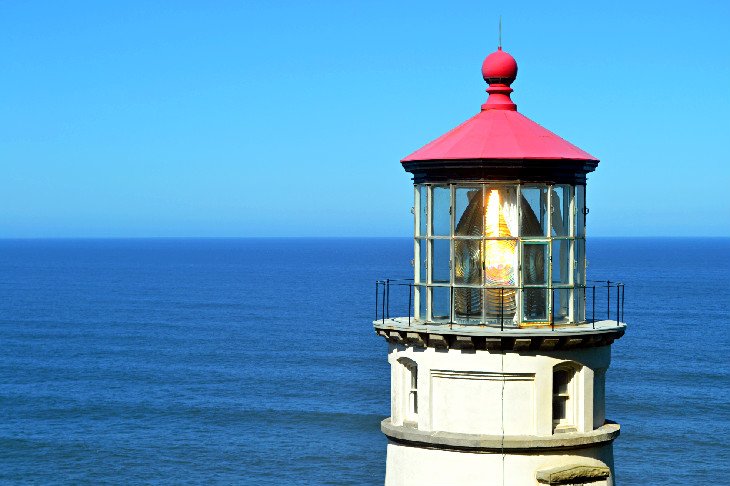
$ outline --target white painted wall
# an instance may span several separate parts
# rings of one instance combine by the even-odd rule
[[[613,472],[613,459],[612,444],[608,443],[601,446],[574,451],[563,451],[550,454],[505,454],[475,453],[421,448],[389,443],[387,447],[387,468],[385,486],[501,486],[537,486],[536,473],[538,469],[547,469],[555,466],[580,463],[601,466],[608,466]],[[614,486],[613,476],[608,479],[587,484],[591,486]]]
[[[418,405],[417,426],[419,430],[475,434],[548,436],[553,434],[552,409],[552,379],[554,366],[566,362],[576,363],[581,368],[576,374],[572,400],[574,424],[578,432],[587,432],[604,424],[605,415],[605,371],[610,363],[610,346],[549,352],[503,353],[498,352],[425,349],[390,344],[389,359],[391,366],[391,419],[394,425],[402,425],[406,416],[410,386],[404,360],[415,362],[418,368]]]

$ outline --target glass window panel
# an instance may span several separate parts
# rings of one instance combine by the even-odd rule
[[[552,240],[552,247],[551,261],[552,265],[552,281],[554,285],[570,285],[570,265],[571,261],[570,248],[571,240]]]
[[[528,186],[521,189],[521,203],[520,207],[521,213],[521,236],[546,236],[546,214],[547,190],[545,186]]]
[[[585,307],[586,298],[590,298],[585,287],[585,239],[576,239],[573,244],[574,248],[574,284],[576,287],[574,303],[574,309],[573,322],[584,322],[586,317],[586,305]]]
[[[493,288],[491,289],[486,289],[484,298],[486,319],[491,322],[496,323],[505,322],[503,324],[512,323],[516,310],[516,294],[517,290],[513,288]]]
[[[553,289],[552,291],[554,296],[553,309],[553,315],[555,322],[569,320],[570,306],[570,301],[572,293],[572,289],[568,288],[566,289]]]
[[[432,256],[433,260],[432,271],[432,282],[437,283],[450,283],[450,244],[451,240],[446,239],[444,240],[438,239],[440,240],[432,240]]]
[[[587,296],[587,290],[583,287],[576,287],[573,294],[573,303],[572,322],[585,322],[585,304]]]
[[[570,236],[570,199],[571,187],[567,185],[557,185],[553,187],[551,195],[551,223],[552,229],[551,234],[554,236]]]
[[[569,374],[568,370],[555,370],[553,374],[553,394],[558,395],[567,395],[568,391]]]
[[[419,206],[418,210],[419,218],[419,236],[427,236],[428,206],[427,196],[428,192],[428,186],[424,185],[418,185],[419,197]]]
[[[556,421],[564,420],[566,417],[566,407],[567,397],[554,397],[553,402],[553,420]]]
[[[418,246],[418,268],[417,272],[419,283],[427,283],[427,240],[423,239],[419,239],[417,242]]]
[[[427,311],[427,287],[423,286],[416,287],[418,298],[418,313],[417,318],[421,320],[428,320]]]
[[[585,256],[585,239],[576,239],[574,243],[574,281],[575,285],[584,285],[586,281],[585,270],[586,265]]]
[[[523,288],[523,317],[525,321],[546,321],[548,317],[547,312],[547,289],[543,288]]]
[[[502,237],[516,237],[518,230],[517,225],[516,186],[506,186],[491,186],[487,187],[484,197],[484,235],[489,238]]]
[[[454,260],[455,258],[454,272],[455,284],[467,284],[482,285],[482,269],[481,248],[482,244],[481,240],[457,240],[454,240]]]
[[[523,262],[522,266],[523,276],[523,285],[547,285],[547,264],[548,262],[547,243],[525,243],[523,246]]]
[[[585,236],[585,210],[586,206],[585,191],[585,186],[576,186],[575,189],[576,221],[575,233],[573,233],[577,236]]]
[[[483,232],[484,216],[484,212],[483,208],[484,204],[483,193],[481,186],[473,186],[469,187],[459,186],[455,190],[455,204],[456,208],[455,233],[458,236],[482,236]]]
[[[432,235],[444,236],[448,236],[451,234],[450,227],[451,212],[450,195],[450,190],[449,186],[434,186],[432,194],[433,199],[432,206],[433,213],[432,218],[433,226],[432,231]]]
[[[432,312],[433,320],[446,320],[450,319],[450,295],[451,287],[431,287],[432,297]]]
[[[491,286],[514,286],[516,283],[516,271],[518,267],[517,254],[517,240],[485,240],[483,250],[484,258],[484,280],[486,285]]]
[[[482,301],[482,288],[454,288],[454,302],[455,318],[456,322],[465,323],[481,323],[483,302]]]

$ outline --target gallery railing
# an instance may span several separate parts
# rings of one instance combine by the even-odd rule
[[[483,287],[452,285],[416,285],[412,279],[385,279],[376,281],[375,290],[375,320],[384,323],[386,319],[397,318],[407,319],[408,326],[415,322],[438,325],[469,325],[505,328],[512,327],[515,310],[505,313],[505,309],[514,308],[515,298],[524,298],[525,291],[546,290],[549,294],[549,299],[546,304],[549,310],[549,315],[546,319],[525,321],[524,324],[542,326],[592,324],[595,328],[595,323],[601,320],[624,322],[625,284],[608,280],[589,280],[586,285],[576,285],[569,287]],[[493,313],[494,318],[487,320],[455,319],[455,292],[461,289],[489,293],[496,309],[498,301],[499,311]],[[446,289],[449,293],[449,314],[438,319],[415,319],[415,294],[417,286],[421,289],[434,288]],[[571,290],[579,293],[575,301],[582,303],[581,317],[585,312],[585,320],[573,321],[560,317],[556,321],[555,308],[555,292]]]

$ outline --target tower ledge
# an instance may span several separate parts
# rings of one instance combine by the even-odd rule
[[[619,424],[608,422],[594,430],[586,433],[573,432],[556,434],[551,436],[523,436],[470,434],[419,430],[415,427],[406,425],[400,426],[393,425],[390,418],[386,418],[381,423],[381,431],[391,440],[415,445],[458,450],[485,452],[500,452],[506,450],[511,452],[526,451],[534,452],[541,449],[567,449],[580,448],[612,441],[621,433]]]
[[[374,321],[373,325],[376,333],[392,343],[407,344],[424,348],[429,347],[447,349],[516,351],[548,351],[602,346],[611,344],[617,339],[623,336],[626,330],[626,324],[610,320],[598,321],[594,323],[548,327],[506,328],[502,329],[493,327],[469,325],[421,323],[401,317]]]

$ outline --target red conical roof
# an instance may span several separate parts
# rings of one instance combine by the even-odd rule
[[[517,65],[514,58],[500,49],[485,58],[482,68],[483,77],[490,84],[487,90],[489,96],[480,113],[406,157],[401,162],[448,160],[464,160],[475,159],[482,160],[507,159],[512,160],[516,159],[598,161],[596,158],[529,119],[516,111],[516,106],[509,97],[512,90],[509,86],[515,79],[517,72]]]

